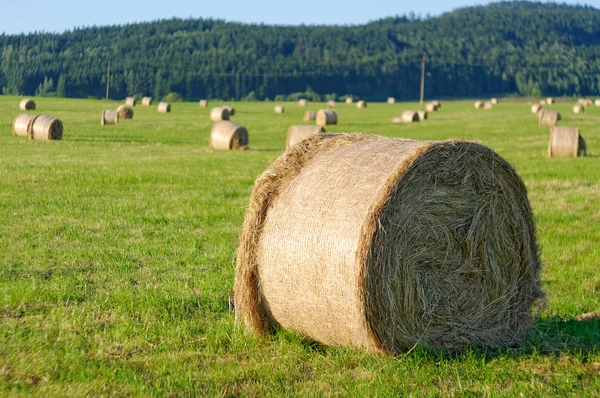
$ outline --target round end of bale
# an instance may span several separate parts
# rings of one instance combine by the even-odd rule
[[[150,97],[143,97],[142,100],[142,105],[145,106],[150,106],[152,103],[152,98]]]
[[[321,126],[311,126],[293,125],[288,129],[286,141],[286,148],[289,149],[290,147],[295,145],[307,138],[314,135],[321,134],[325,133],[325,128]]]
[[[34,101],[29,99],[22,99],[20,103],[20,110],[34,110],[36,109],[36,105]]]
[[[132,119],[134,115],[134,112],[132,108],[128,105],[120,105],[116,110],[118,114],[120,119]]]
[[[367,103],[365,101],[361,100],[362,101],[358,101],[356,105],[358,109],[363,109],[367,107]]]
[[[537,114],[540,109],[541,111],[542,107],[543,106],[536,104],[535,104],[531,106],[531,112],[535,114]]]
[[[544,126],[549,127],[555,126],[560,119],[561,121],[561,114],[558,112],[551,109],[540,109],[537,114],[540,126]]]
[[[336,107],[335,106],[335,101],[331,100],[327,102],[327,106],[330,108]]]
[[[543,296],[539,286],[540,265],[533,218],[525,186],[510,164],[490,149],[472,142],[427,142],[358,135],[322,134],[308,138],[301,146],[292,147],[272,164],[256,181],[240,238],[234,291],[237,322],[260,334],[279,327],[291,330],[328,345],[361,347],[372,351],[401,352],[418,345],[441,350],[457,350],[472,346],[503,346],[519,342],[531,323],[531,307]]]
[[[228,109],[225,107],[216,107],[212,109],[211,108],[210,117],[211,121],[215,122],[219,122],[225,120],[229,120],[229,116],[230,116]]]
[[[210,147],[214,149],[226,150],[239,149],[245,149],[248,147],[249,141],[248,131],[244,127],[230,121],[226,120],[215,123],[211,131],[209,140],[210,142]]]
[[[338,122],[338,116],[335,110],[329,109],[322,109],[317,112],[315,120],[317,125],[323,126],[331,124],[337,124]]]
[[[307,100],[305,99],[301,99],[298,101],[298,105],[302,107],[306,106],[307,104]]]
[[[229,116],[234,116],[235,114],[235,108],[232,107],[228,105],[223,105],[223,107],[227,109]]]
[[[484,104],[484,108],[485,110],[489,110],[493,109],[493,105],[491,101],[486,101]]]
[[[426,120],[428,117],[428,113],[425,111],[418,111],[419,120]]]
[[[101,125],[118,125],[118,121],[120,116],[118,110],[103,110],[101,120]]]
[[[351,104],[353,103],[353,99],[352,97],[348,97],[345,99],[345,103],[347,104]]]
[[[19,114],[15,119],[13,123],[12,130],[14,136],[31,136],[31,131],[33,123],[37,115],[27,114]]]
[[[31,139],[40,140],[61,140],[63,133],[63,126],[62,121],[49,116],[43,115],[39,115],[33,120],[32,125],[31,132],[29,136]]]
[[[305,121],[309,121],[316,120],[316,116],[317,112],[313,111],[306,111],[303,117],[304,122]]]
[[[573,112],[576,114],[583,114],[585,112],[585,108],[584,105],[578,104],[573,107]]]
[[[557,126],[551,128],[548,151],[548,157],[571,157],[586,156],[586,150],[587,150],[585,141],[577,128],[563,127],[555,127]]]
[[[547,105],[548,104],[554,104],[555,102],[554,98],[553,97],[549,97],[545,99]]]
[[[199,106],[205,108],[207,107],[208,103],[209,102],[205,99],[203,99],[199,101]]]
[[[127,106],[134,107],[136,104],[136,98],[134,97],[127,97],[125,101],[125,103]]]
[[[481,101],[476,101],[474,104],[475,109],[479,109],[483,108],[483,102]]]
[[[284,107],[281,105],[276,105],[274,108],[274,112],[278,114],[280,114],[284,113]]]
[[[389,104],[394,104],[395,102],[395,98],[393,97],[388,97],[387,102]]]
[[[171,112],[171,107],[170,103],[166,102],[160,102],[158,105],[158,112],[161,113],[167,113]]]
[[[432,112],[437,111],[438,107],[435,103],[431,102],[426,105],[426,108],[427,112]]]
[[[414,122],[418,122],[419,120],[419,116],[417,112],[410,110],[405,110],[402,114],[402,118],[403,122],[408,122],[406,123]]]

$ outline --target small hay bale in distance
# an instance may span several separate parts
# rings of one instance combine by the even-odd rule
[[[160,102],[158,105],[158,112],[161,113],[167,113],[171,112],[171,107],[170,103],[166,102]]]
[[[440,101],[436,100],[430,102],[433,103],[435,105],[436,109],[437,111],[437,109],[441,109],[442,105]]]
[[[388,97],[387,99],[387,103],[390,104],[394,104],[395,102],[395,98],[393,97]]]
[[[595,103],[595,106],[600,107],[600,99],[596,99],[594,103]]]
[[[136,98],[134,97],[127,97],[125,101],[125,103],[127,106],[134,107],[136,104]]]
[[[367,103],[363,100],[359,100],[361,101],[358,101],[356,105],[358,109],[362,109],[367,108]]]
[[[133,110],[130,106],[126,105],[120,105],[116,110],[119,115],[120,120],[121,119],[132,119],[134,115],[134,111]]]
[[[372,351],[403,352],[417,345],[444,350],[456,350],[474,346],[500,347],[520,341],[532,323],[531,308],[542,295],[539,285],[540,266],[533,217],[525,186],[511,165],[492,150],[476,143],[455,141],[417,141],[351,134],[318,134],[287,150],[256,181],[240,237],[234,287],[236,322],[261,335],[278,327],[291,330],[327,345],[360,347]]]
[[[228,105],[223,105],[223,107],[227,109],[229,114],[229,116],[234,116],[235,114],[235,108],[232,107]]]
[[[142,106],[150,106],[152,103],[152,97],[143,97],[142,100]]]
[[[585,108],[584,105],[580,104],[578,104],[573,106],[573,113],[578,114],[583,114],[585,112]]]
[[[24,99],[22,99],[19,106],[20,110],[34,110],[36,109],[36,105],[34,101],[26,98]]]
[[[547,105],[548,104],[553,104],[555,103],[555,99],[552,97],[547,97],[545,101]]]
[[[306,111],[303,117],[303,120],[306,121],[311,121],[316,120],[317,111]]]
[[[540,109],[542,109],[542,106],[537,104],[533,104],[531,107],[531,112],[535,114],[537,114]]]
[[[26,114],[19,114],[13,122],[12,130],[14,136],[30,136],[33,122],[38,115]]]
[[[493,98],[489,101],[494,105],[498,103],[498,99],[497,98]]]
[[[546,100],[540,100],[539,104],[541,105],[545,105],[546,104]]]
[[[209,141],[211,148],[221,150],[245,149],[248,147],[249,141],[248,131],[244,127],[230,121],[226,120],[215,123],[211,130]]]
[[[557,126],[551,128],[548,150],[548,157],[571,157],[586,156],[586,145],[585,141],[577,128],[563,127],[555,127]]]
[[[486,101],[484,104],[484,108],[485,110],[489,110],[493,109],[493,105],[491,101]]]
[[[331,100],[330,100],[328,101],[327,102],[327,107],[331,108],[335,107],[335,101]]]
[[[556,126],[557,122],[561,119],[561,114],[555,110],[549,109],[540,109],[537,114],[540,126],[544,126],[549,127]]]
[[[281,114],[284,113],[284,107],[281,105],[276,105],[274,108],[274,112],[277,114]]]
[[[475,109],[479,109],[483,108],[484,105],[482,101],[476,101],[474,104]]]
[[[199,102],[199,106],[205,108],[206,108],[208,104],[208,100],[204,99],[201,99]]]
[[[427,112],[433,112],[437,111],[438,107],[432,102],[426,104],[426,108]]]
[[[210,116],[211,121],[215,122],[219,122],[225,120],[229,120],[229,116],[230,116],[228,109],[225,107],[215,107],[211,109]]]
[[[351,97],[346,97],[345,102],[347,104],[352,104],[353,102],[353,98]]]
[[[63,124],[61,120],[54,118],[50,116],[43,115],[39,115],[33,120],[32,125],[31,132],[29,136],[31,139],[40,140],[61,140],[63,133]]]
[[[593,103],[591,99],[587,99],[585,100],[583,105],[589,107],[590,107],[594,104]]]
[[[302,107],[305,107],[307,104],[307,100],[305,99],[301,99],[298,101],[298,105]]]
[[[325,133],[325,128],[321,126],[312,126],[296,125],[292,125],[288,130],[287,134],[286,143],[286,150],[293,146],[305,139],[309,137],[317,134],[321,134]]]
[[[428,117],[428,113],[425,111],[419,111],[417,112],[420,121],[422,120],[426,120]]]
[[[406,123],[414,122],[418,122],[419,120],[419,116],[417,112],[410,110],[404,110],[401,116],[403,122],[408,122]]]
[[[118,125],[119,117],[119,112],[116,110],[103,110],[101,120],[101,124],[102,126],[107,125]]]
[[[328,125],[331,124],[337,124],[338,122],[338,116],[336,111],[332,109],[322,109],[318,111],[317,110],[316,119],[315,117],[316,123],[317,125],[322,126]]]

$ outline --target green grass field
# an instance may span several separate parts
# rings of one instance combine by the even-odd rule
[[[327,128],[332,132],[359,132],[425,140],[450,138],[480,140],[511,162],[526,182],[535,215],[543,265],[542,280],[548,303],[536,317],[538,326],[521,348],[496,351],[471,350],[457,355],[438,354],[417,349],[397,357],[322,346],[285,332],[261,340],[249,336],[234,328],[234,314],[228,310],[228,298],[232,289],[238,238],[254,179],[284,150],[287,127],[307,123],[300,120],[307,109],[319,109],[323,104],[311,104],[306,108],[286,102],[284,115],[273,114],[273,103],[229,103],[237,108],[233,120],[249,129],[251,151],[218,152],[208,148],[209,109],[190,103],[172,103],[172,114],[158,114],[155,107],[136,106],[134,120],[124,120],[117,126],[100,126],[101,109],[115,108],[119,102],[36,98],[37,112],[62,119],[65,129],[62,141],[46,142],[11,136],[20,98],[0,96],[0,396],[164,395],[187,396],[339,395],[484,396],[600,396],[600,319],[576,320],[578,314],[600,310],[600,108],[589,108],[583,116],[571,113],[573,101],[564,99],[552,107],[562,112],[562,126],[580,127],[588,146],[588,158],[550,159],[546,156],[549,129],[539,127],[525,100],[505,101],[490,111],[474,110],[472,101],[446,102],[428,121],[411,124],[391,124],[392,117],[417,104],[373,104],[361,111],[353,105],[337,104],[340,124]]]

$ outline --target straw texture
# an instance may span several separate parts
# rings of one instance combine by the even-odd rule
[[[417,112],[410,110],[404,110],[401,116],[404,123],[405,122],[418,122],[419,120],[419,116]]]
[[[311,126],[297,125],[293,125],[288,129],[286,143],[286,148],[288,149],[292,146],[311,136],[319,134],[325,133],[325,128],[321,126]]]
[[[585,112],[585,108],[584,105],[578,104],[573,106],[573,113],[578,114],[583,114]]]
[[[38,115],[26,114],[19,114],[15,119],[13,123],[12,131],[14,136],[30,136],[33,122]]]
[[[531,112],[535,114],[537,114],[539,110],[543,109],[542,108],[542,106],[537,104],[533,104],[531,107]]]
[[[331,100],[327,101],[327,105],[330,109],[331,108],[335,107],[335,101]]]
[[[497,98],[493,98],[489,101],[494,105],[498,103],[498,99]]]
[[[305,121],[309,121],[316,120],[317,111],[306,111],[303,117],[304,122]]]
[[[338,122],[338,116],[336,111],[331,109],[322,109],[317,112],[316,117],[316,124],[322,126],[328,125],[331,124],[337,124]]]
[[[160,102],[158,105],[158,112],[161,113],[167,113],[171,112],[171,105],[167,102]]]
[[[345,99],[345,103],[347,104],[351,104],[353,103],[353,99],[352,97],[348,97]]]
[[[426,120],[428,117],[428,113],[425,111],[419,111],[417,112],[420,121],[422,120]]]
[[[426,104],[426,108],[427,112],[433,112],[437,111],[438,107],[432,102]]]
[[[489,110],[493,109],[493,105],[491,101],[486,101],[484,104],[484,108],[485,110]]]
[[[477,109],[481,109],[484,106],[482,101],[477,101],[474,103],[474,107]]]
[[[20,110],[34,110],[36,109],[36,105],[34,101],[29,99],[22,99],[20,103]]]
[[[120,119],[132,119],[134,115],[134,112],[132,108],[128,105],[120,105],[116,110],[118,114]]]
[[[119,117],[119,112],[116,110],[103,110],[102,114],[101,121],[100,120],[101,125],[118,125]]]
[[[210,134],[210,147],[214,149],[226,150],[239,149],[247,149],[249,142],[248,131],[244,127],[232,122],[226,120],[215,123]]]
[[[363,100],[359,100],[361,101],[358,101],[356,105],[358,109],[363,109],[367,107],[367,103]]]
[[[150,106],[152,103],[152,97],[143,97],[142,100],[142,105],[145,106]]]
[[[328,345],[354,346],[376,351],[401,352],[417,344],[436,349],[453,350],[472,345],[500,346],[518,342],[531,323],[530,308],[542,294],[538,286],[539,263],[532,215],[524,185],[512,167],[492,150],[471,142],[426,142],[383,138],[374,136],[321,134],[309,138],[291,148],[271,165],[256,181],[240,239],[234,289],[237,322],[260,334],[281,326]]]
[[[586,156],[586,145],[585,141],[577,128],[563,127],[552,127],[551,129],[548,150],[548,157],[571,157]]]
[[[393,97],[388,97],[387,102],[389,104],[394,104],[395,102],[395,98]]]
[[[130,107],[134,107],[136,105],[136,101],[135,97],[127,97],[125,101],[125,104]]]
[[[208,100],[204,99],[201,99],[199,102],[199,106],[205,108],[208,106]]]
[[[43,115],[38,115],[33,121],[31,131],[29,137],[36,140],[61,140],[63,133],[63,126],[62,121],[49,116]]]
[[[596,99],[594,102],[595,106],[600,107],[600,99]]]
[[[545,101],[547,105],[548,104],[554,104],[555,102],[554,98],[552,97],[547,97]]]
[[[274,112],[278,114],[280,114],[284,113],[284,107],[281,105],[276,105],[274,108]]]
[[[540,126],[544,126],[549,127],[555,126],[560,119],[561,121],[561,114],[558,112],[551,109],[540,109],[537,114]]]
[[[307,100],[305,99],[301,99],[298,101],[298,105],[302,107],[306,106],[307,104]]]
[[[229,120],[229,112],[227,108],[223,107],[216,107],[211,109],[210,116],[211,121],[216,122],[222,121],[225,120]]]

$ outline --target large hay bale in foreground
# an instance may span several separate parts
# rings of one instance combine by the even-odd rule
[[[493,109],[493,105],[491,101],[486,101],[483,106],[485,110],[489,110]]]
[[[571,157],[586,156],[586,145],[585,141],[577,128],[561,127],[552,127],[551,129],[548,150],[548,157]]]
[[[531,112],[535,114],[537,114],[540,109],[542,109],[542,106],[537,104],[533,104],[531,107]]]
[[[428,113],[425,111],[419,111],[417,112],[420,121],[422,120],[426,120],[428,117]]]
[[[313,135],[325,133],[325,128],[321,126],[311,126],[297,125],[293,125],[288,129],[286,141],[286,148],[288,149],[292,146]]]
[[[133,110],[130,106],[126,105],[120,105],[116,110],[118,114],[120,119],[132,119],[134,115],[134,111]]]
[[[235,114],[235,108],[232,107],[228,105],[223,105],[224,108],[228,110],[229,116],[234,116]]]
[[[284,107],[281,105],[276,105],[274,108],[274,112],[278,114],[280,114],[284,113]]]
[[[361,101],[358,101],[356,105],[358,109],[363,109],[367,107],[367,103],[363,100],[359,100]]]
[[[317,111],[306,111],[303,118],[304,121],[309,121],[316,120]]]
[[[54,117],[43,115],[39,115],[33,120],[32,125],[31,132],[29,136],[31,139],[40,140],[61,140],[63,133],[63,125],[61,120],[53,118]]]
[[[316,124],[322,126],[328,125],[331,124],[337,124],[338,120],[338,116],[336,111],[331,109],[322,109],[317,112],[316,117]]]
[[[199,106],[205,108],[206,108],[208,104],[208,100],[204,99],[201,99],[199,102]]]
[[[210,114],[210,118],[212,122],[217,122],[225,120],[229,120],[229,112],[227,108],[223,107],[216,107],[211,110]]]
[[[161,102],[158,104],[158,108],[157,108],[159,113],[167,113],[171,112],[171,107],[170,103],[166,102]]]
[[[22,99],[19,106],[20,110],[34,110],[36,109],[36,105],[34,101],[29,99]]]
[[[335,107],[335,101],[331,100],[327,101],[327,105],[330,109],[331,108]]]
[[[351,97],[346,97],[345,102],[347,104],[352,104],[353,102],[353,98]]]
[[[578,114],[583,114],[585,112],[585,108],[584,105],[578,104],[573,106],[573,113]]]
[[[127,106],[134,107],[136,104],[136,98],[134,97],[127,97],[125,101],[125,103]]]
[[[472,142],[426,142],[370,136],[321,134],[309,138],[280,156],[256,181],[240,237],[234,291],[237,322],[260,334],[279,327],[292,330],[324,344],[359,347],[377,351],[400,352],[418,345],[445,350],[460,349],[471,345],[501,346],[518,342],[531,324],[531,308],[542,295],[539,286],[539,263],[534,223],[525,185],[510,164],[490,149]]]
[[[395,98],[393,97],[388,97],[387,102],[389,104],[394,104],[395,102]]]
[[[560,119],[561,121],[561,114],[555,110],[549,109],[540,109],[537,114],[540,126],[544,126],[549,127],[555,126]]]
[[[142,100],[142,105],[145,106],[150,106],[152,103],[152,97],[143,97]]]
[[[555,103],[555,99],[552,97],[547,97],[545,101],[547,105],[548,104],[553,104]]]
[[[419,120],[419,116],[417,112],[410,110],[404,110],[401,116],[404,123],[405,122],[418,122]]]
[[[483,108],[484,105],[482,101],[476,101],[474,104],[475,109],[479,109]]]
[[[307,100],[305,99],[301,99],[298,101],[298,105],[302,107],[305,107],[307,104]]]
[[[30,136],[33,122],[38,115],[26,114],[19,114],[15,119],[13,123],[12,130],[14,136]]]
[[[241,149],[245,149],[248,147],[249,141],[248,131],[244,127],[230,121],[226,120],[215,123],[211,130],[209,141],[211,148],[224,150]]]
[[[426,104],[426,108],[427,112],[433,112],[437,111],[438,107],[433,102],[429,102],[431,103]]]
[[[102,126],[107,125],[118,125],[119,117],[119,112],[116,110],[103,110],[101,120],[101,124]]]

